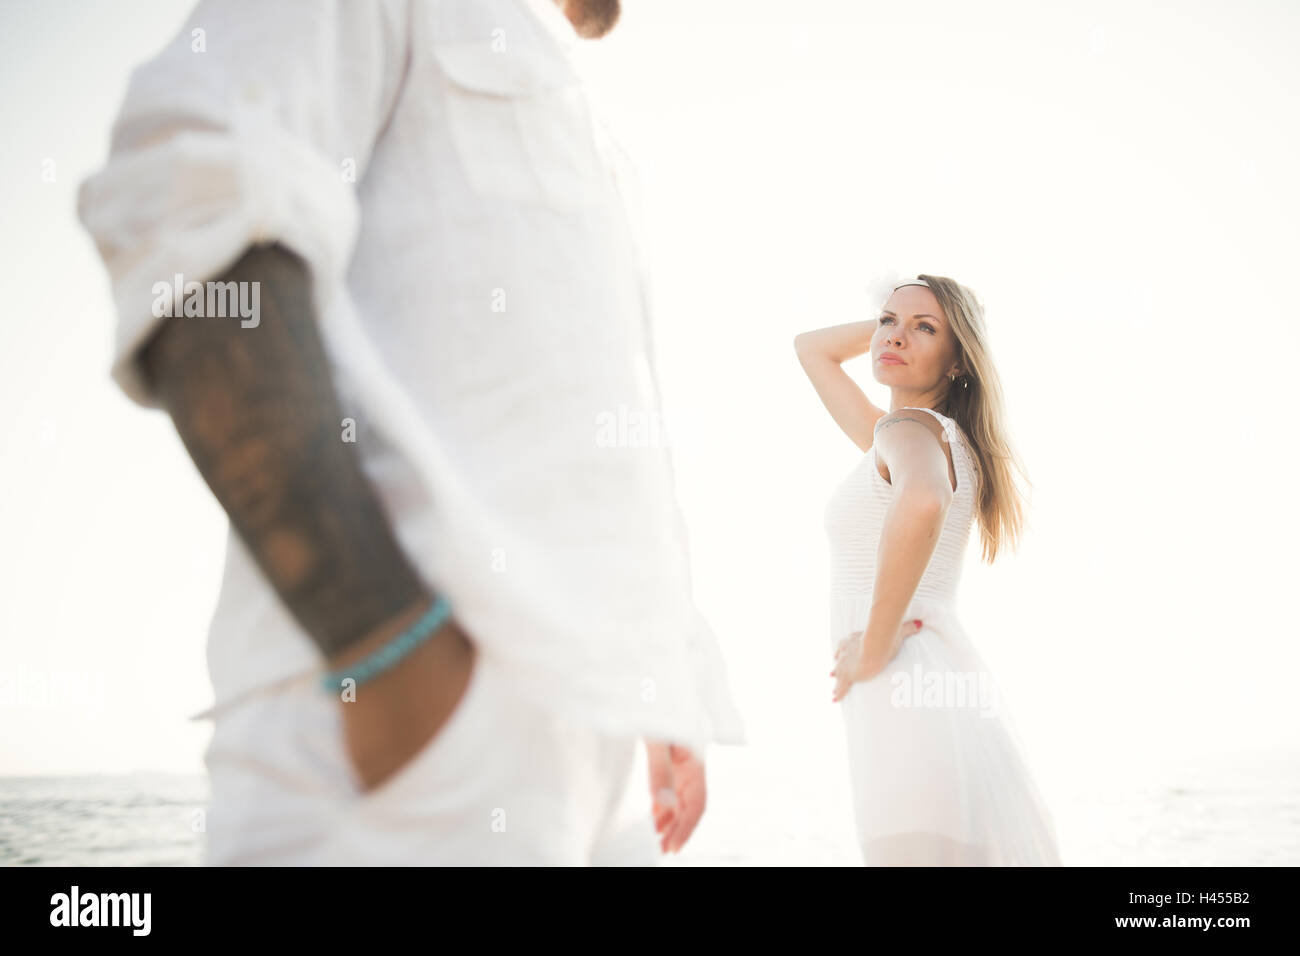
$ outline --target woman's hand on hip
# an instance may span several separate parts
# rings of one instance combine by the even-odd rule
[[[837,702],[843,699],[855,683],[873,678],[894,658],[904,641],[922,628],[922,621],[918,619],[904,621],[900,628],[886,658],[876,663],[866,652],[863,631],[854,631],[837,646],[835,653],[835,664],[830,674],[836,681],[831,702]]]

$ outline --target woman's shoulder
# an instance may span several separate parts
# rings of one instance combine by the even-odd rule
[[[882,426],[886,427],[905,420],[918,421],[927,425],[934,434],[942,441],[955,444],[959,438],[965,438],[954,419],[927,407],[903,406],[882,416],[876,423],[876,435]]]
[[[961,473],[964,464],[969,465],[972,457],[964,432],[952,418],[927,407],[902,406],[881,416],[877,422],[875,435],[879,437],[880,429],[906,421],[914,421],[925,425],[943,445],[952,449],[945,454],[950,458],[953,473],[950,477],[955,480],[959,488],[962,484]],[[878,440],[873,447],[876,451],[876,469],[886,481],[890,479],[887,462],[883,461],[878,449]]]

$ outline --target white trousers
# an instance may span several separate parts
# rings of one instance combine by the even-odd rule
[[[376,790],[363,792],[344,750],[341,703],[308,678],[277,687],[217,715],[214,733],[205,755],[212,798],[206,818],[205,865],[657,865],[662,856],[654,829],[643,744],[635,737],[611,737],[569,723],[514,696],[493,660],[480,651],[463,698],[436,736]]]

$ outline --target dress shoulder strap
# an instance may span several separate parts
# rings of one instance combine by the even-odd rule
[[[932,409],[920,406],[903,406],[896,410],[910,409],[928,412],[943,424],[945,438],[952,450],[953,462],[959,476],[958,490],[967,489],[971,492],[975,492],[979,483],[980,466],[974,452],[968,444],[964,433],[957,424],[955,420]],[[965,477],[959,477],[964,473]]]
[[[965,442],[963,434],[954,419],[937,412],[929,408],[917,406],[903,406],[903,408],[926,411],[938,419],[944,427],[945,439],[953,449],[954,461],[954,466],[960,468],[957,461],[964,461],[973,473],[978,467],[973,453]]]
[[[898,410],[907,409],[925,411],[937,418],[943,426],[947,437],[950,442],[955,440],[957,429],[954,420],[932,409],[926,407],[912,406],[903,406]]]

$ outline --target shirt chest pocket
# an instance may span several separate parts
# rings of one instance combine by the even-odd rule
[[[587,208],[599,201],[603,172],[594,136],[590,107],[580,81],[559,64],[521,53],[493,50],[484,43],[443,43],[432,51],[445,80],[448,134],[468,184],[479,195],[508,201],[546,205],[563,212]]]

